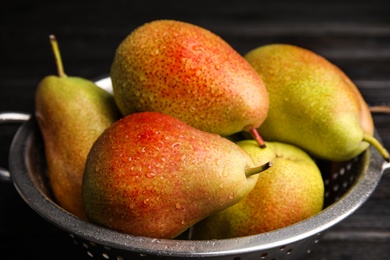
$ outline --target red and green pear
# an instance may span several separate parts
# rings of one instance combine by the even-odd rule
[[[216,134],[205,132],[188,125],[176,118],[159,112],[140,112],[131,114],[116,122],[101,134],[91,149],[86,164],[83,182],[83,198],[86,215],[90,221],[128,234],[159,238],[174,238],[202,219],[236,203],[245,197],[255,185],[259,172],[264,171],[269,167],[268,161],[261,165],[255,165],[248,153],[236,144]]]
[[[121,42],[116,51],[110,74],[112,81],[115,99],[119,108],[124,115],[145,111],[155,111],[171,115],[192,126],[201,130],[226,136],[242,131],[252,132],[256,140],[262,145],[262,139],[255,132],[265,119],[268,109],[268,94],[262,80],[250,64],[223,39],[207,29],[188,23],[172,20],[157,20],[145,24],[135,29]]]
[[[373,120],[369,108],[359,90],[349,77],[337,66],[318,54],[301,47],[285,44],[269,44],[252,50],[243,57],[252,65],[261,77],[265,84],[269,95],[270,102],[268,114],[266,119],[259,129],[260,134],[265,140],[289,143],[301,147],[315,157],[332,161],[346,161],[355,157],[367,149],[370,144],[377,148],[386,160],[389,160],[389,154],[383,146],[373,137],[374,129]]]

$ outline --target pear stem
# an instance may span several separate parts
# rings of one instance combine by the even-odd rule
[[[245,169],[245,173],[246,177],[250,177],[251,176],[262,172],[268,169],[272,166],[272,162],[270,161],[262,165],[254,167],[247,168]]]
[[[49,35],[50,42],[52,47],[55,58],[58,74],[59,77],[65,77],[67,76],[64,70],[61,55],[59,49],[58,43],[55,36],[53,35]]]
[[[257,129],[255,128],[253,128],[249,131],[253,139],[259,144],[260,148],[266,148],[266,145],[263,139],[260,135]]]
[[[363,136],[363,141],[365,141],[367,142],[378,150],[378,151],[383,157],[387,162],[390,162],[390,157],[389,153],[383,145],[374,137],[366,134],[366,135]]]

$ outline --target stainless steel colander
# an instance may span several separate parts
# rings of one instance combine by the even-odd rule
[[[347,162],[337,163],[317,161],[322,172],[326,189],[324,210],[317,215],[293,225],[270,232],[251,236],[230,239],[197,241],[187,239],[187,232],[177,239],[157,239],[130,235],[114,231],[82,220],[64,210],[56,204],[51,192],[46,173],[43,143],[37,124],[33,116],[10,113],[2,113],[0,117],[0,123],[24,121],[13,138],[9,158],[9,171],[16,189],[29,206],[45,219],[68,233],[75,244],[84,249],[86,254],[97,259],[144,259],[169,258],[173,259],[194,258],[223,259],[237,260],[256,259],[272,260],[281,259],[298,259],[309,253],[317,244],[326,230],[344,219],[350,215],[365,202],[375,189],[385,171],[390,170],[390,164],[385,162],[382,156],[372,147],[359,156]],[[110,80],[106,78],[96,83],[110,92]],[[7,178],[8,171],[3,168],[0,172],[3,180]]]

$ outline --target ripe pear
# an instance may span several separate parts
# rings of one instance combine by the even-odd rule
[[[236,144],[221,136],[196,129],[169,115],[157,112],[140,112],[129,115],[118,121],[102,133],[91,149],[87,161],[83,180],[82,193],[86,215],[90,221],[128,234],[159,238],[174,238],[205,217],[230,206],[242,199],[255,185],[259,171],[263,171],[268,167],[267,163],[255,168],[250,156]]]
[[[43,137],[46,156],[49,179],[54,196],[61,207],[81,218],[86,219],[83,209],[81,194],[82,177],[87,155],[93,143],[102,132],[113,122],[121,116],[111,95],[88,80],[80,77],[70,77],[65,74],[57,42],[52,34],[50,38],[58,69],[58,75],[48,75],[41,80],[36,90],[35,97],[35,115]]]
[[[132,31],[118,46],[111,69],[110,75],[112,80],[114,96],[116,102],[123,115],[144,111],[155,111],[171,115],[192,126],[201,130],[226,136],[242,131],[252,132],[261,125],[267,115],[268,107],[268,94],[262,80],[249,63],[225,41],[220,37],[206,29],[192,24],[173,20],[157,20],[145,24]],[[261,137],[254,133],[255,139],[262,143]]]
[[[255,163],[261,163],[265,160],[272,160],[272,167],[266,171],[260,173],[256,185],[248,195],[236,204],[195,224],[191,230],[191,239],[222,239],[254,235],[274,230],[288,226],[308,218],[318,213],[322,210],[324,198],[324,185],[321,174],[319,169],[311,157],[303,150],[295,146],[277,142],[266,142],[266,148],[260,149],[254,140],[247,140],[236,143],[250,154]]]
[[[267,118],[258,131],[265,140],[289,143],[296,145],[307,151],[312,155],[318,158],[334,161],[346,161],[362,153],[371,144],[377,148],[384,158],[388,160],[389,154],[383,146],[373,137],[374,127],[372,117],[368,107],[357,87],[341,69],[323,57],[307,49],[292,45],[284,44],[270,44],[254,49],[244,56],[260,75],[264,82],[269,94],[270,103]]]

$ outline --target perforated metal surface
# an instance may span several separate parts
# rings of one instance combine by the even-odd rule
[[[320,214],[291,226],[271,232],[248,237],[222,240],[196,241],[186,240],[185,235],[179,239],[170,240],[131,236],[101,227],[79,219],[65,211],[56,205],[51,194],[45,171],[45,160],[42,140],[34,117],[21,126],[15,137],[11,147],[10,156],[10,168],[15,186],[22,197],[37,213],[69,234],[76,245],[81,247],[91,257],[98,259],[151,259],[164,257],[173,259],[196,258],[229,259],[235,260],[258,259],[297,259],[309,253],[317,245],[325,231],[351,214],[366,201],[380,180],[385,164],[383,159],[375,149],[371,148],[360,156],[348,162],[342,163],[332,163],[321,161],[317,162],[322,171],[326,189],[325,208]]]
[[[60,208],[54,201],[47,178],[46,172],[42,138],[34,118],[31,118],[20,127],[14,138],[10,152],[10,169],[15,186],[22,197],[37,213],[50,222],[59,227],[69,234],[75,245],[81,247],[89,257],[97,259],[142,259],[169,258],[173,259],[194,258],[226,259],[235,260],[263,259],[267,260],[286,259],[299,259],[312,251],[317,245],[326,230],[346,218],[365,202],[377,186],[385,169],[390,167],[388,163],[386,164],[380,154],[372,147],[361,155],[347,162],[335,163],[324,161],[317,162],[321,170],[325,184],[325,204],[324,209],[320,214],[291,226],[270,232],[253,236],[221,240],[195,241],[186,239],[187,233],[183,234],[180,238],[171,240],[132,236],[101,227],[77,218]],[[110,91],[110,81],[107,77],[97,82],[103,88]]]

